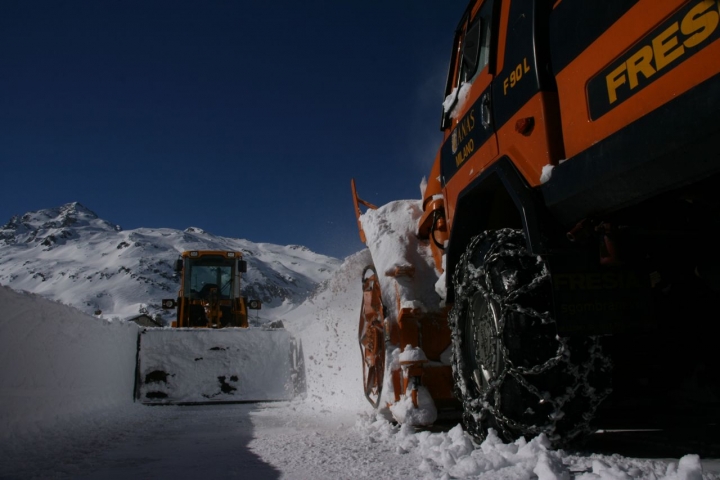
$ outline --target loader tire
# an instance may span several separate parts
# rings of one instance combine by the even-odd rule
[[[464,425],[467,431],[479,440],[486,438],[489,429],[493,429],[507,442],[523,436],[529,439],[544,432],[556,448],[580,441],[590,430],[589,424],[599,403],[610,393],[610,361],[603,353],[599,337],[572,339],[558,337],[555,322],[551,315],[552,295],[550,276],[543,259],[528,252],[523,232],[511,228],[485,232],[473,238],[460,260],[453,277],[456,299],[449,316],[453,350],[452,364],[456,395],[462,404]]]

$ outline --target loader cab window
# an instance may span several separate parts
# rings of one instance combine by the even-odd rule
[[[188,268],[186,268],[184,283],[184,295],[189,298],[200,299],[207,299],[213,289],[217,289],[220,299],[226,299],[231,298],[231,294],[233,290],[234,268],[234,261],[226,259],[222,257],[203,257],[195,259],[188,259]]]

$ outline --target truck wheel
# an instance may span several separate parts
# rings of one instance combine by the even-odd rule
[[[610,360],[604,355],[598,337],[562,338],[557,335],[555,320],[551,317],[552,293],[549,273],[542,258],[527,251],[525,237],[520,230],[502,229],[495,231],[487,231],[473,238],[458,264],[453,280],[456,300],[449,317],[453,346],[453,371],[456,393],[463,406],[463,422],[467,431],[479,439],[484,439],[490,427],[508,442],[522,436],[529,438],[544,432],[555,446],[566,446],[590,432],[589,424],[599,403],[610,393]]]
[[[385,365],[385,341],[384,314],[380,286],[375,270],[371,265],[364,269],[362,277],[363,292],[358,333],[358,337],[363,363],[363,385],[366,398],[374,408],[378,407],[382,391]]]

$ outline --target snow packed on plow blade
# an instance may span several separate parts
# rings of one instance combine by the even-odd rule
[[[179,329],[159,328],[146,328],[140,332],[138,340],[135,399],[145,404],[180,404],[267,401],[289,400],[304,391],[304,368],[301,345],[290,333],[283,329],[247,328],[203,329],[197,328]]]

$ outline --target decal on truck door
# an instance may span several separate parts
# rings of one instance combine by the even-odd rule
[[[441,174],[446,184],[472,155],[480,149],[492,136],[494,132],[490,121],[484,124],[482,118],[490,119],[490,114],[487,103],[490,89],[489,86],[479,97],[475,104],[470,107],[461,119],[441,149]]]
[[[591,119],[596,120],[607,113],[662,76],[720,37],[720,0],[701,0],[688,3],[629,49],[622,56],[592,78],[588,84],[587,91]]]

